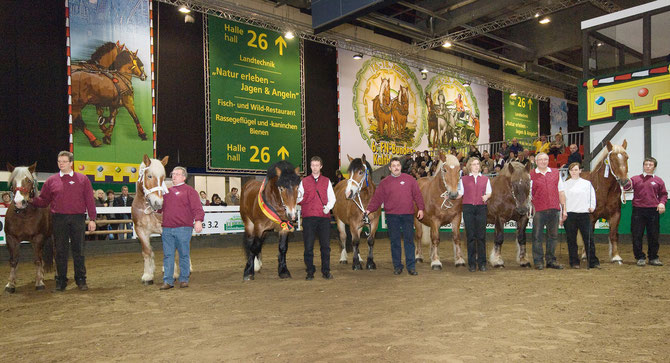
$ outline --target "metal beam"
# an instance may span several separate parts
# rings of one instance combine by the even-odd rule
[[[526,62],[524,65],[527,72],[535,74],[541,77],[562,83],[569,86],[574,87],[579,83],[579,79],[575,77],[569,75],[540,65],[536,63],[530,62]]]
[[[450,30],[495,12],[506,9],[510,6],[522,3],[522,0],[507,0],[485,1],[480,1],[472,3],[449,12],[446,14],[444,23],[438,23],[435,29],[436,33],[444,33]]]
[[[594,149],[593,151],[589,153],[588,158],[589,161],[600,152],[607,142],[612,140],[612,139],[621,129],[627,122],[628,120],[619,121],[601,141]],[[585,158],[587,151],[585,148]]]
[[[545,56],[543,57],[555,63],[557,63],[577,71],[582,72],[583,68],[568,62],[562,60],[552,56]]]

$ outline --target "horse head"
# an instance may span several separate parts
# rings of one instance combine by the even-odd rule
[[[301,181],[296,169],[289,161],[279,161],[268,169],[267,173],[268,185],[266,188],[266,196],[269,202],[284,208],[275,208],[278,214],[284,214],[286,220],[293,222],[297,221],[297,206],[298,188]]]
[[[400,88],[400,101],[402,105],[407,105],[409,102],[408,92],[408,88],[401,85]]]
[[[144,70],[143,63],[137,55],[138,51],[134,52],[127,50],[123,50],[116,58],[112,64],[112,68],[117,70],[121,72],[138,78],[142,81],[146,80],[147,76]]]
[[[453,155],[449,154],[445,154],[440,151],[439,154],[439,161],[436,171],[437,172],[436,177],[441,179],[442,182],[450,199],[454,200],[458,198],[458,185],[460,177],[460,164],[457,158]]]
[[[621,145],[612,144],[609,140],[607,143],[607,148],[608,152],[605,162],[610,166],[611,172],[619,184],[623,186],[628,183],[628,156],[626,150],[627,142],[625,139]]]
[[[17,211],[26,208],[28,203],[38,194],[37,189],[37,182],[36,175],[34,174],[36,167],[36,162],[28,167],[24,166],[15,167],[8,162],[7,165],[7,170],[11,173],[8,181],[8,185],[14,196],[13,202]]]
[[[116,44],[111,42],[107,42],[97,48],[93,53],[90,58],[89,63],[93,63],[105,68],[110,68],[117,57],[124,49],[124,45],[121,45],[117,40]]]
[[[503,169],[500,175],[507,177],[509,180],[509,186],[513,198],[515,202],[515,206],[514,207],[516,212],[521,215],[526,215],[530,210],[530,205],[529,207],[530,199],[531,182],[530,175],[531,166],[529,162],[525,166],[521,163],[517,162],[509,162]]]
[[[390,80],[387,78],[381,78],[380,90],[381,100],[384,106],[386,106],[390,105],[391,101],[390,92]]]
[[[169,156],[164,157],[162,160],[152,159],[145,154],[143,158],[143,162],[140,165],[140,170],[137,182],[137,189],[138,191],[142,190],[146,202],[151,209],[155,211],[162,209],[163,201],[163,196],[166,191],[164,184],[166,173],[164,168],[168,161]]]
[[[369,182],[368,179],[371,175],[372,171],[370,164],[366,160],[365,153],[359,158],[354,159],[347,155],[350,162],[348,169],[349,177],[345,191],[345,195],[347,199],[353,199],[360,193],[363,188],[367,186]]]

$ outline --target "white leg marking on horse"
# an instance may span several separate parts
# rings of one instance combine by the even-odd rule
[[[431,261],[431,269],[434,266],[438,266],[442,267],[442,264],[440,260],[435,260]]]
[[[340,261],[346,262],[348,257],[347,254],[346,248],[344,249],[342,249],[341,252]]]
[[[260,255],[254,258],[254,270],[255,272],[259,272],[261,270],[262,266],[262,262],[260,256]]]
[[[144,283],[145,282],[153,280],[153,253],[151,256],[143,254],[144,260],[144,272],[141,279]]]

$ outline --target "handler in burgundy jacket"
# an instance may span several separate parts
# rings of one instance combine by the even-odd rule
[[[82,174],[73,171],[73,154],[67,151],[60,151],[57,159],[60,172],[48,178],[44,184],[39,196],[33,199],[32,204],[38,207],[45,207],[49,205],[53,216],[53,229],[55,245],[55,253],[57,273],[56,279],[56,291],[65,291],[68,281],[67,275],[69,248],[71,244],[74,268],[74,277],[79,289],[83,291],[87,290],[84,250],[84,238],[86,226],[86,211],[89,216],[88,230],[93,232],[96,228],[95,220],[97,216],[92,186],[90,180]]]
[[[389,235],[391,242],[391,250],[394,269],[394,274],[398,275],[402,273],[403,267],[402,263],[401,236],[403,237],[407,269],[410,275],[417,275],[415,268],[414,222],[415,203],[418,210],[416,215],[419,220],[423,218],[425,208],[422,195],[417,182],[412,176],[401,172],[401,163],[399,158],[393,157],[388,168],[392,173],[381,181],[366,209],[366,214],[376,211],[383,203],[385,212]]]
[[[663,265],[658,256],[659,244],[658,240],[660,231],[659,215],[665,213],[665,205],[668,199],[668,194],[663,180],[653,173],[657,166],[657,159],[650,157],[643,160],[643,173],[632,177],[628,183],[623,187],[627,190],[634,190],[633,205],[633,209],[631,219],[631,231],[634,254],[637,261],[637,266],[645,266],[645,257],[648,257],[650,265],[657,266]],[[642,246],[645,228],[647,232],[648,248],[648,255],[645,256]]]
[[[202,222],[204,218],[204,211],[197,191],[185,183],[187,172],[185,168],[178,166],[173,169],[171,174],[173,185],[164,196],[163,206],[162,233],[162,239],[164,256],[163,263],[164,271],[163,284],[159,290],[166,290],[174,287],[174,272],[175,250],[179,252],[179,266],[180,272],[179,276],[180,288],[188,287],[190,271],[190,242],[193,229],[197,234],[202,231]]]
[[[462,196],[463,214],[465,224],[467,243],[469,272],[475,272],[478,265],[480,271],[486,271],[486,234],[487,202],[491,195],[492,191],[491,185],[488,177],[481,174],[480,171],[481,166],[480,161],[477,157],[471,157],[466,164],[466,168],[470,173],[467,175],[463,175],[459,181],[458,190],[459,195]]]
[[[333,279],[330,270],[330,212],[334,205],[336,200],[332,185],[327,177],[321,175],[321,171],[323,164],[322,159],[318,156],[313,156],[310,161],[311,174],[301,180],[299,187],[297,202],[301,204],[301,210],[304,246],[304,260],[306,267],[306,280],[312,280],[314,276],[315,268],[313,261],[314,255],[313,251],[315,238],[318,233],[321,256],[321,271],[324,279]]]
[[[547,153],[539,153],[536,157],[537,168],[530,171],[532,196],[532,201],[535,212],[533,219],[532,249],[535,268],[540,270],[544,268],[543,259],[546,263],[546,267],[556,269],[563,269],[563,266],[556,262],[555,251],[558,235],[558,231],[559,219],[567,217],[565,192],[565,185],[560,176],[559,170],[553,170],[547,166],[549,159]],[[546,225],[547,232],[546,253],[544,253],[542,243],[542,233]]]

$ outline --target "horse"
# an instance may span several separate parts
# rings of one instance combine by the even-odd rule
[[[401,84],[398,96],[393,99],[391,107],[392,109],[392,118],[394,127],[398,137],[402,137],[404,131],[407,123],[407,119],[409,111],[409,102],[408,91],[407,87],[403,87]]]
[[[530,173],[531,167],[529,162],[525,166],[518,162],[511,162],[506,164],[498,175],[491,179],[492,194],[487,204],[487,223],[495,225],[494,245],[490,253],[489,262],[494,267],[504,267],[504,262],[501,256],[501,250],[504,239],[504,224],[512,219],[517,223],[517,261],[521,267],[531,267],[530,263],[526,257],[526,228],[529,220],[530,202]]]
[[[133,53],[124,49],[115,59],[111,66],[112,71],[94,71],[78,69],[72,72],[72,107],[73,123],[76,128],[82,130],[89,140],[91,146],[98,147],[102,144],[87,127],[82,118],[81,111],[86,105],[91,104],[97,107],[110,107],[110,126],[102,128],[104,132],[103,143],[110,144],[115,119],[119,107],[125,107],[133,119],[137,128],[140,139],[147,140],[146,134],[141,126],[134,108],[134,98],[132,82],[132,77],[136,77],[143,81],[147,78],[142,62],[137,56],[137,51]]]
[[[243,185],[240,202],[240,214],[244,224],[243,242],[247,259],[243,275],[245,281],[254,279],[256,261],[260,261],[259,257],[262,251],[263,243],[268,232],[274,230],[279,233],[278,273],[280,278],[290,278],[291,275],[286,265],[286,255],[288,247],[288,234],[294,230],[293,224],[298,218],[297,208],[298,189],[300,182],[300,178],[292,164],[287,161],[280,161],[268,168],[264,181],[251,180]]]
[[[438,142],[442,144],[449,145],[453,144],[454,135],[454,131],[456,123],[455,118],[455,106],[451,106],[446,103],[446,99],[442,90],[438,90],[438,95],[437,113],[438,121]]]
[[[419,262],[423,262],[422,249],[422,236],[430,228],[431,248],[431,269],[436,270],[443,269],[438,254],[438,249],[440,241],[439,232],[440,226],[451,223],[452,229],[455,266],[465,266],[460,241],[460,229],[462,214],[462,199],[458,197],[458,184],[460,177],[460,165],[458,159],[453,155],[440,152],[439,157],[440,161],[434,176],[420,178],[418,182],[425,204],[424,216],[422,220],[414,219],[415,230],[415,240],[421,242],[417,243],[416,258]]]
[[[36,163],[27,167],[23,166],[15,167],[7,162],[7,170],[11,173],[7,183],[14,194],[14,198],[6,213],[5,222],[5,229],[6,241],[9,252],[10,273],[9,279],[4,291],[15,294],[16,288],[16,273],[19,260],[20,246],[21,241],[30,241],[34,252],[34,263],[36,267],[36,275],[35,286],[36,290],[45,290],[44,273],[52,270],[54,258],[54,243],[52,231],[53,227],[51,214],[49,208],[38,208],[29,203],[33,198],[39,195],[38,184],[35,173]]]
[[[372,100],[373,104],[373,114],[378,124],[378,131],[380,136],[386,134],[390,137],[392,125],[392,113],[390,91],[390,82],[388,78],[381,78],[380,91],[378,95]]]
[[[379,223],[380,210],[370,213],[367,220],[364,220],[364,210],[374,194],[376,187],[372,179],[372,169],[364,154],[359,158],[354,159],[347,155],[350,162],[348,170],[350,178],[340,181],[334,188],[336,200],[333,210],[339,233],[341,249],[340,263],[347,264],[346,235],[345,225],[350,226],[353,248],[353,270],[362,270],[359,248],[361,235],[364,225],[368,224],[369,232],[367,239],[369,250],[366,267],[369,271],[377,268],[373,258],[374,239]]]
[[[428,126],[428,140],[429,146],[435,148],[439,147],[438,139],[439,135],[438,122],[436,107],[431,95],[430,92],[426,92],[426,103],[428,114],[427,122]]]
[[[164,184],[166,174],[164,166],[167,164],[169,157],[165,156],[162,160],[155,159],[151,159],[145,154],[139,168],[139,175],[136,184],[136,195],[131,206],[131,216],[142,250],[142,255],[144,259],[144,271],[141,279],[144,285],[152,285],[155,267],[154,254],[150,242],[150,238],[151,234],[162,234],[162,214],[157,212],[163,207],[163,196],[166,191]],[[175,274],[177,274],[177,268],[175,268]]]
[[[627,142],[625,139],[621,145],[616,145],[608,141],[605,148],[594,158],[596,164],[592,171],[586,171],[581,173],[581,177],[590,181],[595,189],[596,195],[596,207],[594,211],[591,215],[592,230],[597,220],[603,218],[609,221],[609,253],[612,263],[622,264],[623,260],[620,256],[618,250],[618,228],[621,216],[621,205],[626,202],[623,193],[623,187],[628,181],[628,156],[626,152]],[[581,254],[585,257],[585,253]]]

